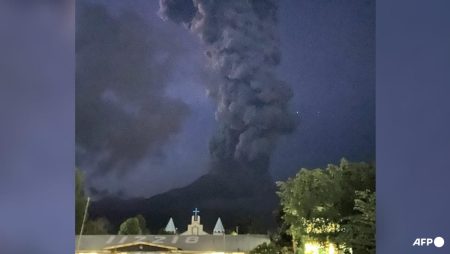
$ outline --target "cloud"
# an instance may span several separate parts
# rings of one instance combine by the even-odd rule
[[[138,163],[152,156],[163,156],[162,148],[172,137],[180,131],[186,118],[189,114],[189,108],[181,99],[168,96],[166,90],[178,59],[184,51],[177,38],[147,21],[130,9],[122,11],[115,15],[108,11],[106,6],[77,0],[76,57],[76,161],[78,166],[89,172],[91,177],[116,176],[123,176],[134,169]]]
[[[223,1],[197,0],[187,1],[160,0],[160,8],[159,15],[165,20],[171,20],[176,23],[183,24],[201,39],[204,45],[206,54],[213,71],[219,74],[220,80],[210,90],[210,94],[217,102],[215,117],[220,126],[211,141],[210,150],[213,160],[228,163],[233,160],[239,164],[245,164],[244,168],[250,168],[254,165],[262,166],[262,170],[266,171],[276,141],[280,135],[290,133],[296,127],[296,121],[289,109],[288,104],[292,96],[291,88],[276,76],[276,68],[279,64],[281,56],[277,31],[277,21],[278,1],[264,0],[243,1],[239,0]]]

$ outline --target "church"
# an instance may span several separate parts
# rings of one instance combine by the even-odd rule
[[[269,243],[271,239],[266,235],[239,235],[235,234],[229,235],[225,234],[225,229],[219,217],[211,233],[206,232],[200,220],[199,210],[195,209],[191,218],[191,222],[185,231],[179,233],[172,218],[170,218],[165,229],[166,235],[87,235],[77,236],[76,241],[77,250],[75,254],[161,254],[175,253],[194,254],[246,254],[257,246],[264,243]]]

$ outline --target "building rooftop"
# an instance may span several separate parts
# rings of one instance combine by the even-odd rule
[[[130,248],[134,247],[159,248],[171,251],[179,250],[184,253],[204,251],[211,252],[248,252],[264,242],[268,243],[270,241],[268,235],[203,235],[199,236],[163,235],[84,235],[80,238],[78,235],[76,239],[78,248],[77,253],[97,252],[103,252],[107,253],[112,250],[126,247]]]

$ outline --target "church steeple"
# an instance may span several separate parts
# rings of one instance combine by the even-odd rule
[[[217,221],[213,231],[213,235],[221,235],[225,234],[225,230],[220,218],[220,216]]]
[[[193,209],[193,219],[194,221],[198,221],[199,220],[199,216],[198,213],[200,212],[196,207],[194,211]]]
[[[200,211],[196,208],[195,209],[191,218],[191,224],[188,225],[188,227],[187,231],[184,232],[180,235],[207,235],[208,233],[207,234],[204,230],[203,232],[203,226],[200,221],[200,216],[198,215]]]
[[[168,233],[176,234],[176,228],[173,221],[172,216],[169,220],[169,222],[168,222],[166,227],[165,227],[164,231]]]

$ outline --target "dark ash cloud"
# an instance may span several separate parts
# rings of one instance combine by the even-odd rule
[[[184,52],[176,37],[152,25],[130,9],[115,15],[111,14],[104,5],[93,4],[86,1],[77,1],[76,59],[76,165],[90,173],[91,178],[115,175],[122,176],[134,168],[141,161],[150,156],[162,155],[162,148],[172,136],[179,132],[185,119],[189,113],[187,105],[179,99],[169,97],[165,92],[177,58]]]
[[[294,118],[288,108],[288,103],[292,96],[291,88],[276,76],[276,68],[280,62],[280,51],[277,30],[277,19],[278,1],[272,0],[260,0],[246,1],[236,0],[226,1],[194,0],[188,1],[160,0],[160,16],[165,20],[171,20],[176,23],[183,24],[201,39],[204,44],[206,54],[213,71],[219,74],[221,80],[210,87],[210,95],[217,101],[217,109],[215,115],[220,127],[211,141],[210,150],[216,170],[228,170],[231,165],[250,170],[256,166],[258,170],[267,171],[268,163],[278,137],[283,134],[289,133],[294,129],[296,124]]]

